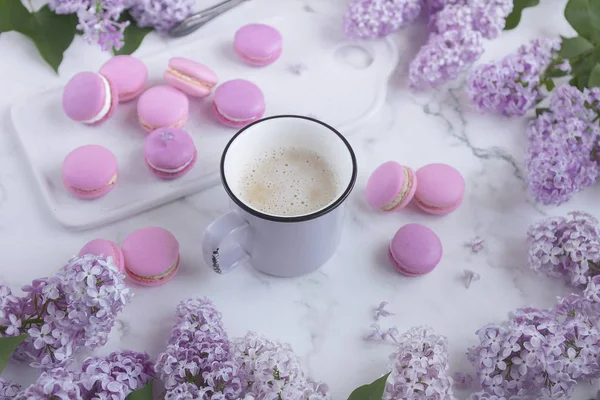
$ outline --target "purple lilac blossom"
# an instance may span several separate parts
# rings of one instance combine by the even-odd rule
[[[564,277],[572,286],[585,286],[589,278],[600,274],[600,227],[597,219],[588,214],[580,212],[572,212],[569,219],[560,217],[551,217],[531,226],[528,231],[529,263],[534,270],[551,276]]]
[[[536,201],[546,204],[560,205],[569,200],[575,193],[592,185],[600,172],[597,161],[598,143],[600,128],[596,122],[600,92],[599,88],[587,89],[583,93],[570,85],[564,85],[554,90],[548,111],[543,113],[530,123],[528,130],[528,147],[526,155],[527,180],[529,188]]]
[[[19,385],[9,381],[5,381],[4,379],[0,377],[0,399],[4,400],[8,400],[13,399],[20,393],[21,389]]]
[[[194,0],[136,0],[129,12],[140,27],[150,27],[155,29],[160,32],[166,32],[176,24],[182,21],[190,15],[195,2]]]
[[[417,327],[411,329],[400,337],[397,351],[390,356],[391,366],[391,372],[387,380],[383,400],[414,400],[425,399],[456,400],[452,388],[453,380],[448,375],[449,366],[448,359],[447,338],[435,334],[427,327]]]
[[[133,295],[124,283],[124,275],[120,274],[111,257],[104,259],[90,255],[72,258],[54,277],[34,280],[31,285],[23,286],[24,296],[18,298],[12,295],[8,287],[0,285],[0,336],[16,336],[27,332],[29,336],[17,349],[13,357],[22,360],[30,360],[32,366],[47,369],[65,365],[70,362],[74,351],[83,346],[94,349],[104,345],[115,322],[116,316],[131,299]]]
[[[427,7],[430,14],[432,14],[441,10],[448,6],[455,5],[466,5],[467,0],[425,0],[425,4]]]
[[[522,116],[544,98],[542,87],[550,65],[560,48],[560,39],[552,38],[540,38],[520,47],[516,52],[508,55],[499,61],[477,66],[471,73],[468,80],[467,91],[468,95],[480,110],[497,113],[506,116]]]
[[[72,14],[76,13],[79,21],[77,27],[83,34],[83,37],[90,43],[98,43],[103,51],[107,51],[113,48],[117,50],[123,46],[124,42],[124,30],[129,25],[129,21],[119,22],[120,17],[122,12],[127,8],[128,4],[123,0],[105,0],[101,1],[83,0],[50,0],[49,5],[50,9],[59,14]]]
[[[78,400],[83,398],[79,384],[80,374],[61,368],[57,368],[50,371],[43,372],[36,382],[27,388],[16,397],[17,400],[46,400],[50,399],[73,400]]]
[[[378,320],[381,318],[395,315],[395,314],[385,309],[387,308],[388,302],[384,301],[383,300],[375,310],[375,319]]]
[[[344,28],[347,36],[354,39],[363,38],[361,39],[382,37],[396,31],[403,26],[414,20],[420,15],[423,4],[423,0],[351,0],[344,17]]]
[[[488,325],[477,332],[480,342],[479,346],[469,349],[468,358],[476,369],[478,380],[484,390],[472,396],[472,400],[480,400],[497,398],[530,400],[535,399],[570,399],[575,382],[597,379],[600,375],[598,360],[600,353],[600,332],[598,328],[600,320],[600,277],[588,278],[588,284],[583,294],[573,294],[559,300],[555,307],[549,310],[542,310],[531,308],[521,309],[511,314],[508,322]]]
[[[468,0],[467,3],[468,7],[472,10],[473,20],[473,29],[481,33],[484,38],[489,39],[494,39],[500,36],[501,33],[505,26],[506,18],[511,12],[513,8],[513,0]]]
[[[325,385],[313,381],[305,376],[300,358],[295,354],[289,345],[271,341],[255,333],[249,332],[244,337],[235,339],[232,343],[232,349],[235,362],[239,369],[239,373],[242,378],[244,391],[246,398],[262,399],[326,400],[330,398]]]
[[[170,399],[187,398],[230,400],[238,399],[243,391],[237,367],[233,362],[228,337],[222,325],[222,317],[211,301],[205,298],[184,300],[178,305],[176,313],[176,323],[171,333],[166,351],[159,355],[155,368],[158,377],[164,382],[167,392],[166,396]],[[197,390],[187,386],[180,386],[187,383],[197,386]]]

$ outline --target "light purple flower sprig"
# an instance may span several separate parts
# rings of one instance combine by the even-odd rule
[[[21,389],[20,385],[14,383],[9,381],[7,381],[0,377],[0,399],[4,400],[8,400],[13,399],[20,393]]]
[[[49,5],[50,9],[58,14],[77,14],[78,18],[78,22],[77,29],[83,33],[83,37],[90,43],[98,43],[103,51],[107,51],[113,48],[119,50],[124,44],[124,30],[129,25],[129,21],[119,22],[122,13],[128,6],[127,0],[104,0],[100,1],[92,0],[50,0]]]
[[[597,218],[582,212],[571,212],[568,219],[560,217],[551,217],[531,226],[528,231],[529,262],[532,268],[549,276],[562,277],[574,286],[585,286],[589,278],[600,274],[600,226]]]
[[[205,298],[184,300],[178,305],[176,313],[176,323],[171,333],[166,351],[159,355],[155,370],[158,376],[164,383],[167,391],[166,398],[172,399],[185,398],[209,399],[230,400],[239,399],[242,392],[242,385],[238,370],[233,360],[227,335],[222,325],[222,317],[211,301]]]
[[[30,360],[32,366],[47,369],[63,366],[70,362],[74,351],[83,346],[94,349],[104,345],[115,322],[116,317],[131,300],[132,294],[124,282],[124,275],[120,274],[111,257],[104,259],[90,255],[72,258],[54,277],[35,280],[31,284],[23,287],[24,297],[15,297],[7,286],[0,285],[0,336],[17,336],[25,333],[29,336],[17,349],[13,357],[23,360]]]
[[[147,354],[129,351],[115,352],[106,357],[97,357],[85,359],[81,371],[70,371],[63,368],[58,368],[42,373],[35,384],[30,386],[16,396],[17,400],[74,399],[72,400],[93,399],[125,400],[129,394],[143,387],[154,378],[153,365]]]
[[[166,32],[176,24],[182,21],[191,14],[195,1],[193,0],[135,0],[130,10],[131,15],[136,21],[138,26],[155,28],[158,32]]]
[[[537,202],[558,205],[565,203],[576,193],[594,184],[600,171],[598,163],[598,141],[600,137],[600,127],[597,122],[600,111],[598,100],[600,96],[600,88],[585,89],[583,93],[576,88],[568,85],[563,85],[553,91],[553,95],[548,109],[531,122],[528,129],[528,146],[526,154],[527,181],[530,191]]]
[[[396,31],[408,23],[413,21],[420,15],[423,4],[423,0],[352,0],[347,9],[344,19],[344,26],[347,37],[356,39],[360,38],[365,39],[376,38],[386,36]]]
[[[417,327],[409,330],[400,337],[398,348],[390,357],[391,365],[391,372],[388,378],[383,398],[385,400],[414,400],[425,399],[456,400],[452,389],[453,381],[448,375],[449,370],[447,341],[445,337],[435,334],[430,328],[422,327]]]
[[[477,372],[477,379],[484,390],[472,396],[471,400],[478,400],[502,398],[509,399],[555,399],[570,398],[577,381],[587,381],[600,378],[600,367],[598,360],[600,353],[600,276],[588,279],[588,284],[583,294],[568,296],[560,300],[554,308],[547,310],[528,308],[515,311],[505,323],[488,325],[477,332],[481,344],[468,350],[468,357]]]
[[[477,66],[471,73],[468,80],[467,93],[480,111],[496,113],[506,116],[522,116],[544,98],[542,86],[549,78],[547,74],[561,64],[557,57],[557,53],[560,48],[560,39],[552,38],[540,38],[520,47],[516,52],[508,55],[499,61]]]
[[[297,399],[324,400],[329,399],[326,385],[314,382],[305,375],[300,358],[295,354],[289,345],[269,340],[253,332],[249,332],[244,337],[235,339],[232,344],[234,360],[239,369],[239,373],[243,383],[243,388],[246,398],[261,399]]]

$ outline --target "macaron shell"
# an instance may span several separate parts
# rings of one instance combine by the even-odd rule
[[[80,257],[85,255],[90,254],[97,256],[102,255],[106,257],[110,256],[113,257],[113,261],[116,266],[121,274],[124,270],[124,260],[123,255],[120,249],[117,244],[111,241],[103,239],[94,239],[83,246],[78,255]]]
[[[250,81],[239,79],[224,82],[216,89],[214,99],[214,105],[221,116],[225,118],[229,117],[244,121],[230,121],[233,123],[241,123],[243,127],[250,122],[260,118],[265,114],[265,101],[263,93],[259,87]]]
[[[122,250],[125,261],[126,271],[142,277],[150,277],[159,275],[168,271],[176,262],[179,256],[179,244],[175,237],[168,231],[159,227],[150,227],[137,230],[129,235],[124,241],[122,245]]]
[[[147,131],[151,131],[163,127],[178,127],[184,125],[187,121],[189,114],[189,102],[187,96],[176,88],[165,85],[153,87],[145,91],[138,100],[137,109],[141,126]]]
[[[416,174],[419,184],[415,194],[417,206],[427,213],[438,215],[443,215],[455,210],[463,201],[465,189],[465,183],[464,179],[458,170],[446,164],[429,164],[419,169]]]
[[[171,173],[157,170],[146,161],[146,164],[152,173],[159,178],[166,180],[176,179],[188,173],[192,169],[193,169],[197,161],[197,152],[194,154],[192,159],[187,166],[183,169],[177,172]]]
[[[91,72],[81,72],[72,77],[63,90],[62,105],[66,115],[74,121],[81,122],[92,119],[98,115],[104,107],[106,96],[111,96],[111,93],[106,93],[106,88],[102,77],[98,74]],[[110,100],[114,102],[114,98]]]
[[[128,271],[128,277],[137,284],[142,286],[151,287],[161,285],[166,283],[173,279],[179,270],[180,259],[178,258],[176,262],[176,265],[169,274],[159,279],[155,279],[147,278],[142,277],[133,275]]]
[[[105,63],[101,68],[99,72],[113,83],[116,88],[119,95],[119,103],[127,102],[135,99],[143,92],[148,78],[148,70],[145,64],[140,60],[134,57],[126,55],[120,55],[112,58]]]
[[[62,166],[62,170],[63,182],[67,188],[77,195],[80,191],[89,193],[88,198],[94,198],[99,197],[111,190],[114,184],[108,185],[118,174],[118,167],[116,158],[111,151],[101,146],[95,145],[86,145],[73,150],[65,159]]]
[[[212,87],[218,83],[218,78],[215,72],[205,65],[185,58],[176,57],[169,60],[169,69],[164,74],[165,81],[189,95],[196,97],[206,97],[212,93]],[[192,81],[199,81],[200,83]]]
[[[416,189],[416,178],[414,173],[411,169],[400,164],[394,161],[389,161],[379,166],[371,175],[367,183],[366,190],[366,198],[368,203],[371,207],[385,211],[392,211],[396,209],[405,207],[411,201]],[[391,209],[386,209],[392,206],[397,201],[399,196],[403,196],[399,203]]]
[[[234,39],[234,51],[246,62],[255,66],[262,66],[271,64],[278,59],[282,51],[283,39],[279,31],[271,26],[263,24],[249,24],[239,29],[236,33]]]
[[[389,250],[390,257],[398,271],[410,276],[414,276],[426,274],[432,271],[439,263],[441,259],[443,251],[442,243],[437,235],[430,229],[425,226],[418,224],[408,224],[399,229],[392,240]]]

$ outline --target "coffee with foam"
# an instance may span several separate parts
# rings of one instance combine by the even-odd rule
[[[246,168],[240,183],[240,196],[243,201],[252,207],[267,214],[282,216],[298,216],[312,213],[325,207],[335,199],[338,193],[339,182],[336,174],[329,164],[317,153],[303,148],[289,147],[274,150],[263,154],[254,159]]]

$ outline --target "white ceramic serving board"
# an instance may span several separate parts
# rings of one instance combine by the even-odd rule
[[[70,120],[64,114],[61,107],[62,87],[17,102],[11,110],[15,133],[26,160],[30,165],[37,185],[47,206],[61,224],[70,229],[89,229],[116,221],[210,187],[219,182],[218,166],[222,150],[235,131],[219,125],[211,113],[211,97],[202,100],[190,99],[190,118],[186,128],[195,140],[199,155],[195,168],[185,176],[173,181],[162,181],[150,174],[143,160],[143,144],[146,134],[137,123],[135,101],[120,106],[112,120],[96,127],[88,127]],[[267,106],[266,116],[281,114],[312,115],[336,127],[345,134],[378,110],[385,100],[387,82],[397,63],[397,49],[390,40],[385,40],[356,44],[344,40],[339,19],[310,13],[300,13],[262,21],[279,29],[284,37],[284,52],[277,62],[265,68],[252,68],[241,63],[233,52],[232,45],[233,32],[201,39],[144,59],[149,71],[149,85],[159,84],[170,57],[181,56],[197,60],[215,69],[221,82],[236,78],[250,79],[264,90]],[[86,144],[100,144],[112,150],[118,159],[120,175],[116,187],[107,195],[94,201],[82,201],[71,196],[64,188],[61,177],[61,163],[69,151]],[[302,75],[295,74],[290,66],[303,62],[307,67]]]

